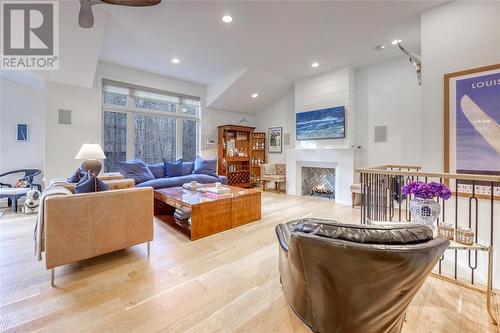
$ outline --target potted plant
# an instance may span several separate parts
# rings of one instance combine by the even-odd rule
[[[402,192],[407,195],[414,195],[414,198],[410,202],[409,206],[414,222],[417,223],[426,225],[434,231],[436,226],[436,221],[439,216],[441,209],[439,202],[434,199],[437,197],[446,200],[450,198],[452,194],[449,188],[445,184],[433,182],[428,183],[417,181],[412,181],[402,187]]]

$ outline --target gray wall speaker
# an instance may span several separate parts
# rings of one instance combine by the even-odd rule
[[[71,125],[71,110],[69,110],[59,109],[58,123],[61,124],[67,125]]]
[[[289,146],[290,144],[290,133],[284,133],[283,138],[283,145],[285,146]]]
[[[375,126],[374,129],[374,142],[387,142],[387,126]]]

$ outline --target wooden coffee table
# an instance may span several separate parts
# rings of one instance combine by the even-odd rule
[[[186,235],[189,239],[194,240],[201,238],[252,222],[257,221],[261,219],[261,194],[259,191],[229,186],[223,186],[230,188],[231,192],[228,194],[219,195],[189,190],[179,187],[155,190],[154,195],[154,212],[155,216],[174,228]],[[191,226],[184,223],[177,223],[173,216],[176,208],[183,209],[191,209]],[[206,184],[207,187],[212,187],[216,184]]]

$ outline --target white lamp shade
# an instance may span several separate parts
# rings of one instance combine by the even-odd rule
[[[75,159],[80,160],[85,160],[92,159],[99,160],[106,159],[106,157],[100,145],[99,144],[91,143],[86,143],[81,146],[81,147],[77,154],[76,153]]]

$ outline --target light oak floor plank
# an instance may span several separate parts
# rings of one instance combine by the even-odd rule
[[[155,235],[150,261],[146,255],[146,245],[141,245],[56,269],[56,288],[50,288],[49,273],[33,255],[33,238],[34,217],[6,212],[0,219],[0,331],[5,332],[229,332],[311,332],[287,305],[280,286],[278,272],[278,247],[274,230],[276,224],[304,217],[316,217],[355,223],[359,222],[359,209],[335,204],[325,199],[293,196],[264,192],[263,197],[263,220],[192,242],[160,221],[155,219]],[[486,312],[484,295],[434,278],[429,278],[408,308],[408,319],[403,328],[404,333],[451,332],[484,332],[499,333],[498,327],[492,325]]]

